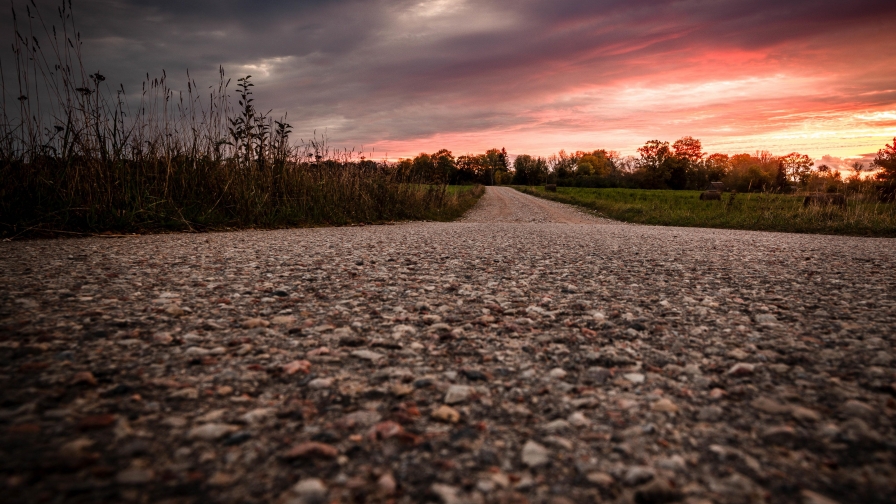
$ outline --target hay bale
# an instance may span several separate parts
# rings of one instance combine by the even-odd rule
[[[716,200],[721,201],[721,193],[717,191],[704,191],[699,197],[700,200]]]
[[[808,195],[804,198],[803,206],[807,207],[811,205],[821,206],[836,205],[840,207],[846,207],[846,199],[844,194],[838,193],[816,193]]]
[[[545,190],[551,192],[556,192],[557,190],[557,185],[555,184],[546,184],[545,186]]]

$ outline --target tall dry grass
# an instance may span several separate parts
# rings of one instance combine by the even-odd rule
[[[169,229],[188,230],[229,227],[340,224],[411,219],[445,220],[457,217],[473,204],[481,191],[446,191],[446,186],[426,184],[388,163],[367,160],[353,152],[330,149],[325,137],[296,142],[291,141],[292,128],[285,117],[277,120],[256,108],[250,75],[239,79],[233,88],[222,67],[218,84],[205,93],[188,74],[185,91],[176,91],[165,76],[144,81],[140,97],[129,98],[122,86],[112,88],[104,75],[84,70],[80,36],[75,29],[70,0],[61,4],[55,24],[46,23],[38,8],[26,5],[26,16],[15,15],[13,61],[0,61],[3,100],[0,112],[0,236]]]

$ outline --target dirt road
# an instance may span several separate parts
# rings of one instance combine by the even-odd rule
[[[896,240],[621,225],[503,188],[492,188],[462,222],[0,243],[0,481],[6,502],[593,502],[891,502],[896,492],[896,278]]]

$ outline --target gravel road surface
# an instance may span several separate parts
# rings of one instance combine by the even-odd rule
[[[321,503],[325,502],[564,503],[576,502],[801,503],[894,502],[896,494],[896,240],[627,225],[596,218],[571,208],[501,188],[492,188],[461,222],[11,242],[0,244],[0,483],[4,502]]]

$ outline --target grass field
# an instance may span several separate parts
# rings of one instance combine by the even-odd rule
[[[721,228],[789,232],[888,237],[896,237],[896,204],[881,204],[873,195],[853,194],[848,196],[846,209],[835,206],[821,207],[815,206],[803,207],[803,196],[761,193],[737,194],[732,200],[729,192],[724,194],[722,201],[700,201],[698,191],[572,188],[560,187],[556,193],[548,192],[542,187],[515,186],[521,192],[556,201],[580,206],[594,211],[603,216],[620,221],[654,225]]]

